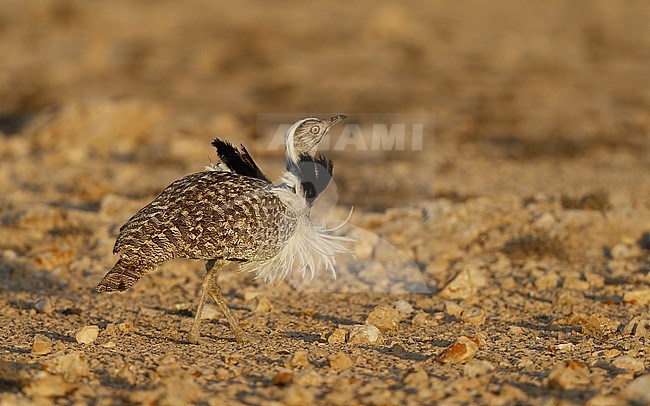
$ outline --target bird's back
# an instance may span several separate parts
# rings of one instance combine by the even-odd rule
[[[170,184],[161,194],[135,214],[121,229],[113,250],[120,255],[120,259],[114,268],[101,280],[98,290],[124,290],[131,286],[145,273],[164,261],[175,258],[208,259],[218,258],[236,261],[261,261],[271,258],[283,247],[294,231],[297,220],[272,190],[273,185],[263,180],[228,172],[206,171],[188,175]]]

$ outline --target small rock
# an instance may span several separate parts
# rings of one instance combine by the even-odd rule
[[[267,313],[273,311],[273,306],[272,304],[266,297],[262,296],[258,296],[257,299],[257,304],[254,310],[254,312],[259,313]]]
[[[650,289],[639,289],[637,290],[629,291],[624,294],[623,299],[624,302],[637,304],[640,305],[645,305],[650,303]]]
[[[438,324],[436,320],[432,319],[429,314],[425,312],[420,310],[413,317],[411,323],[415,326],[419,326],[436,325]]]
[[[133,331],[134,327],[132,323],[128,321],[116,324],[111,323],[107,325],[104,331],[104,335],[109,336],[119,336],[127,334]]]
[[[621,392],[621,396],[635,403],[633,404],[650,404],[650,374],[646,374],[637,378],[628,384]]]
[[[478,344],[474,341],[467,337],[461,336],[452,344],[444,350],[440,356],[438,356],[437,360],[442,363],[463,363],[474,357],[478,349]]]
[[[332,369],[341,370],[350,368],[354,365],[354,361],[344,352],[339,352],[335,354],[328,357],[329,363]]]
[[[580,325],[588,318],[583,314],[570,311],[567,316],[561,317],[552,322],[553,324],[563,326],[571,326]]]
[[[404,300],[398,300],[395,304],[394,306],[402,315],[407,316],[414,312],[414,308],[413,307],[408,301]]]
[[[306,405],[315,404],[315,394],[313,390],[309,388],[305,388],[297,385],[292,385],[287,388],[284,394],[283,403],[289,406],[302,406]]]
[[[207,303],[204,306],[203,311],[201,315],[201,319],[204,320],[212,320],[218,318],[220,315],[220,310],[214,305]]]
[[[345,343],[347,334],[346,330],[342,329],[336,329],[328,338],[328,343],[331,344],[340,344]]]
[[[489,361],[483,360],[471,359],[464,365],[463,372],[466,377],[473,378],[488,373],[494,370],[495,368]]]
[[[556,365],[550,372],[547,381],[549,388],[554,389],[574,389],[589,384],[590,380],[590,373],[588,367],[583,362],[577,361],[568,361],[568,362]]]
[[[445,313],[453,317],[460,319],[461,316],[464,310],[464,308],[458,304],[454,302],[450,301],[447,301],[444,303],[445,307]]]
[[[528,398],[525,392],[513,385],[509,384],[503,385],[499,394],[498,401],[494,402],[494,404],[504,405],[513,404],[521,404],[525,403],[524,400]]]
[[[650,337],[650,319],[644,319],[639,316],[635,316],[631,321],[627,323],[622,332],[623,335],[632,335],[637,338],[646,338]]]
[[[630,356],[626,355],[621,355],[612,360],[612,363],[616,368],[630,372],[635,372],[644,370],[645,366],[643,360],[634,358]]]
[[[249,302],[261,295],[260,294],[259,291],[255,290],[247,289],[244,292],[244,300],[245,302]]]
[[[482,309],[472,309],[469,311],[463,311],[461,316],[461,320],[466,323],[477,326],[480,326],[484,324],[486,317],[486,312]]]
[[[161,380],[161,385],[158,389],[158,399],[152,404],[165,405],[173,405],[194,404],[201,394],[201,389],[192,377],[185,374],[178,373],[180,374],[166,377]]]
[[[322,382],[322,378],[319,374],[312,370],[303,370],[296,375],[295,380],[295,384],[302,386],[318,386]]]
[[[309,366],[308,353],[306,350],[299,350],[295,352],[291,358],[290,362],[290,366],[292,367],[305,366]]]
[[[574,349],[575,345],[572,343],[561,343],[556,345],[557,350],[562,352],[566,352],[571,351]]]
[[[376,307],[368,316],[366,319],[366,323],[371,324],[383,332],[390,331],[396,331],[398,328],[400,319],[401,319],[399,311],[391,306],[385,305],[381,305]]]
[[[585,319],[582,319],[580,323],[583,333],[591,337],[598,339],[602,339],[618,331],[619,323],[601,314],[597,313],[592,315]]]
[[[418,370],[412,371],[408,373],[403,377],[402,382],[405,386],[413,388],[428,386],[429,381],[429,377],[426,371],[419,369]]]
[[[49,297],[45,297],[38,299],[34,304],[34,309],[39,313],[49,314],[53,312],[53,307],[51,301]]]
[[[46,398],[55,397],[61,397],[75,388],[75,386],[64,381],[62,377],[58,375],[53,375],[46,372],[39,372],[34,378],[34,379],[25,389],[25,394],[31,397],[42,397]]]
[[[79,377],[88,376],[90,370],[87,362],[84,357],[83,353],[79,352],[71,352],[73,353],[61,355],[51,360],[48,364],[48,370],[58,374],[61,374],[67,382],[71,382],[76,381]]]
[[[75,338],[77,343],[84,344],[90,344],[96,340],[98,336],[99,332],[99,327],[94,325],[89,326],[85,326],[78,330],[75,334]]]
[[[348,343],[355,344],[381,344],[383,340],[381,333],[379,329],[373,325],[369,324],[363,325],[356,325],[352,326],[349,333]]]
[[[613,358],[621,354],[621,351],[615,348],[613,348],[604,351],[604,356],[607,358]]]
[[[444,299],[466,299],[473,295],[481,288],[487,284],[487,277],[484,271],[475,266],[471,266],[460,271],[450,282],[445,285],[438,295],[440,297]]]
[[[613,258],[619,259],[623,259],[633,257],[635,253],[631,245],[623,243],[621,243],[613,246],[611,250],[611,254]]]
[[[282,371],[275,375],[275,376],[272,381],[273,386],[274,385],[281,386],[285,386],[290,384],[294,382],[294,377],[293,373],[286,371]]]
[[[43,335],[37,334],[34,338],[32,349],[32,354],[39,355],[46,355],[52,352],[52,347],[53,343],[51,339]]]
[[[67,346],[61,341],[59,341],[54,345],[53,350],[55,352],[65,351],[67,350]]]

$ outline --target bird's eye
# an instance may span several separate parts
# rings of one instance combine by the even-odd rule
[[[320,130],[319,126],[315,125],[310,128],[310,132],[313,134],[317,134],[321,131]]]

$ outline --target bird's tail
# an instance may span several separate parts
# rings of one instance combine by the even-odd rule
[[[124,291],[132,286],[147,272],[154,267],[153,265],[141,264],[136,265],[128,263],[121,258],[106,275],[102,279],[96,287],[96,291],[101,292],[105,292]]]

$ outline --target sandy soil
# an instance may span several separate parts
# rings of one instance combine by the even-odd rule
[[[650,7],[642,1],[543,2],[415,2],[361,1],[306,5],[253,1],[221,6],[209,1],[169,2],[4,1],[0,6],[0,215],[0,404],[9,404],[455,404],[650,404],[650,127]],[[175,179],[201,169],[216,157],[209,143],[214,136],[245,144],[274,178],[284,166],[280,152],[267,149],[273,135],[258,124],[258,113],[279,112],[298,119],[313,111],[337,113],[417,113],[435,117],[435,133],[428,131],[421,151],[324,151],[335,159],[335,180],[318,212],[334,225],[355,210],[343,233],[356,237],[356,258],[340,258],[336,282],[324,271],[312,281],[291,280],[279,286],[266,286],[231,268],[221,278],[227,298],[244,328],[260,340],[253,345],[237,345],[216,307],[210,307],[203,328],[206,346],[186,342],[203,276],[201,263],[182,260],[166,263],[124,294],[98,294],[92,289],[116,259],[110,252],[121,223]]]

